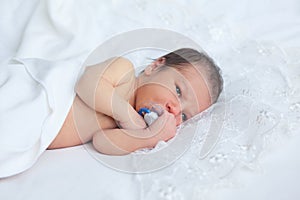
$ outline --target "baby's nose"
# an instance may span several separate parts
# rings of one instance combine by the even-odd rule
[[[176,120],[176,126],[180,124],[182,122],[181,115],[181,109],[180,104],[176,104],[168,103],[166,105],[166,109],[169,113],[173,114]]]
[[[174,115],[175,117],[181,113],[180,103],[179,105],[179,103],[169,102],[167,103],[166,104],[166,110],[170,113]]]

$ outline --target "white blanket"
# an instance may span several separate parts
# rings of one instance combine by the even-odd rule
[[[57,134],[72,104],[74,95],[74,86],[81,68],[81,63],[75,60],[50,62],[45,60],[31,58],[27,59],[12,60],[10,64],[3,64],[1,76],[1,86],[0,93],[1,97],[0,118],[0,151],[0,177],[5,177],[19,173],[31,167],[50,144]]]
[[[104,36],[100,32],[96,33],[100,24],[104,27],[105,23],[99,23],[97,16],[97,12],[105,12],[104,7],[94,8],[83,6],[90,2],[84,1],[50,1],[45,0],[37,2],[33,1],[27,4],[16,1],[4,4],[4,12],[15,7],[17,11],[20,7],[24,7],[24,14],[20,14],[24,25],[13,28],[20,36],[20,42],[19,47],[15,47],[17,52],[5,52],[1,54],[2,61],[0,78],[1,84],[0,93],[1,95],[0,106],[0,178],[13,175],[21,172],[32,166],[55,137],[61,127],[73,101],[74,93],[74,86],[79,76],[83,69],[83,64],[87,55],[99,44],[99,38],[104,39]],[[6,20],[1,22],[7,27],[7,32],[13,32],[9,29],[12,24],[5,24]],[[9,40],[13,36],[7,35],[3,30],[2,34]],[[86,13],[83,19],[80,13]],[[6,46],[14,47],[11,44]]]

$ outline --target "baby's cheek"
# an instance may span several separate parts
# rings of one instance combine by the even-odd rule
[[[176,116],[175,115],[176,122],[176,126],[180,125],[182,122],[181,114],[180,114]]]

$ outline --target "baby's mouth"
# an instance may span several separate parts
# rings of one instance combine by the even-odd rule
[[[158,103],[154,102],[144,102],[141,104],[137,107],[136,106],[136,110],[138,113],[142,112],[141,110],[142,108],[145,113],[147,111],[145,110],[153,111],[151,112],[155,112],[160,116],[164,111],[164,109],[162,105]]]
[[[150,109],[151,111],[156,112],[159,116],[163,114],[164,110],[162,106],[159,104],[153,104],[151,108]]]
[[[139,108],[138,112],[139,111],[142,109],[144,109],[144,111],[149,110],[151,112],[155,112],[160,116],[164,111],[163,106],[161,106],[161,105],[157,103],[151,103],[153,102],[149,103],[145,104],[146,105],[140,108]]]

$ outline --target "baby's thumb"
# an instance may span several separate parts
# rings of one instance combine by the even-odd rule
[[[149,127],[149,129],[154,135],[157,134],[162,131],[162,130],[166,124],[168,120],[169,116],[168,116],[167,112],[163,112]]]

